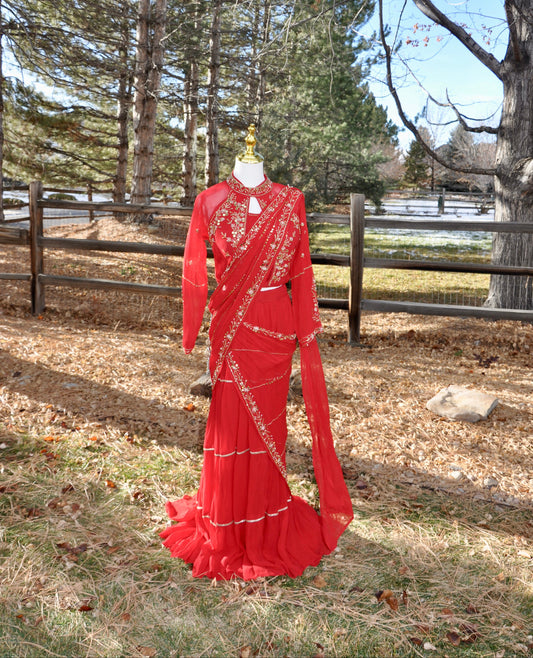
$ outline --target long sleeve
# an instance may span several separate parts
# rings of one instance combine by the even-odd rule
[[[190,353],[194,347],[202,321],[208,294],[208,285],[206,261],[207,220],[205,213],[203,193],[196,198],[187,236],[183,264],[182,287],[183,311],[183,333],[182,344],[185,352]]]
[[[317,296],[310,254],[309,241],[306,218],[304,198],[302,194],[295,208],[299,220],[300,240],[295,254],[290,273],[292,302],[297,335],[300,345],[307,345],[322,331],[322,327],[319,316]]]

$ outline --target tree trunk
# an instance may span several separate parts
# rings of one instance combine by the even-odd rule
[[[198,108],[199,74],[198,54],[194,52],[191,56],[185,82],[184,97],[184,144],[182,170],[183,195],[180,203],[186,206],[193,205],[197,190],[197,180]],[[199,30],[199,7],[196,5],[194,17],[194,31]]]
[[[253,122],[259,132],[261,126],[266,90],[266,75],[267,71],[266,52],[270,29],[271,9],[271,0],[255,5],[252,26],[250,64],[246,89],[246,110],[247,122]]]
[[[139,0],[139,13],[137,25],[137,48],[134,87],[133,122],[134,134],[134,151],[132,185],[130,199],[132,203],[146,204],[150,203],[153,161],[153,148],[156,122],[157,96],[159,90],[163,60],[163,42],[166,24],[166,0],[155,0],[152,12],[149,0]]]
[[[118,151],[116,171],[114,179],[113,197],[113,201],[123,203],[126,198],[127,171],[129,142],[128,133],[128,126],[129,110],[131,102],[131,76],[128,65],[128,53],[129,31],[126,17],[125,16],[121,38],[121,42],[119,48],[119,75],[117,97],[117,133],[118,141],[117,145]]]
[[[189,206],[193,204],[196,196],[197,186],[197,155],[198,101],[199,79],[199,67],[197,61],[191,61],[185,83],[184,116],[184,150],[182,167],[183,181],[183,196],[180,202],[184,205]]]
[[[220,45],[221,39],[220,28],[222,0],[212,0],[212,19],[210,33],[210,55],[208,73],[208,81],[206,115],[206,144],[205,183],[208,188],[218,182],[219,172],[218,117],[218,99],[220,64]]]
[[[261,33],[261,50],[258,56],[258,81],[256,93],[256,108],[255,125],[260,132],[263,116],[264,106],[266,94],[266,81],[268,65],[266,59],[266,47],[269,40],[270,32],[271,10],[271,1],[268,0],[263,3],[263,21]]]
[[[3,119],[4,115],[4,87],[3,64],[3,8],[0,0],[0,222],[4,222],[3,197],[3,163],[4,141]]]
[[[253,18],[251,26],[251,46],[250,61],[248,69],[246,88],[245,111],[247,124],[253,122],[257,127],[256,104],[258,85],[258,48],[260,12],[260,7],[256,4],[250,9],[253,13]]]
[[[503,64],[504,99],[497,143],[495,189],[495,217],[499,222],[533,222],[533,78],[531,74],[531,63],[533,59],[533,11],[529,0],[516,0],[510,5],[516,40],[511,39]],[[492,275],[486,306],[501,308],[533,309],[533,277],[524,276]],[[493,263],[533,267],[533,234],[517,233],[513,234],[493,234]]]

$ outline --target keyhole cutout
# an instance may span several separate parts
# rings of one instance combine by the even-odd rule
[[[250,214],[258,214],[261,212],[261,208],[257,198],[254,197],[250,197],[249,205],[249,209],[248,210]]]

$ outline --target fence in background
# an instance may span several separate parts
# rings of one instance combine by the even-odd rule
[[[413,230],[512,232],[533,233],[533,224],[504,223],[491,221],[448,221],[440,219],[392,219],[364,216],[364,195],[353,194],[351,198],[350,215],[317,214],[313,213],[308,216],[308,222],[345,224],[350,226],[349,254],[312,254],[312,263],[346,267],[350,269],[348,294],[346,299],[319,298],[319,305],[324,308],[342,309],[348,312],[348,341],[354,344],[359,343],[361,314],[363,310],[386,312],[403,312],[430,315],[464,316],[533,321],[533,311],[488,308],[472,306],[421,303],[363,298],[363,268],[376,268],[449,272],[479,273],[533,276],[533,267],[440,261],[371,258],[364,256],[365,227]],[[189,216],[191,209],[162,205],[135,205],[127,203],[93,202],[42,199],[42,184],[35,182],[30,184],[30,229],[0,226],[0,243],[29,246],[31,254],[31,273],[0,273],[0,279],[25,280],[30,282],[32,313],[39,314],[45,309],[45,289],[47,285],[106,290],[117,290],[125,292],[179,297],[181,288],[141,283],[46,274],[43,267],[45,250],[76,250],[154,254],[183,257],[184,245],[171,245],[101,240],[48,237],[43,234],[43,209],[50,208],[112,213]]]

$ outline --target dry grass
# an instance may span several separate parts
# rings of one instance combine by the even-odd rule
[[[337,447],[353,499],[355,519],[334,554],[296,580],[277,578],[250,585],[191,580],[188,568],[161,549],[156,531],[165,524],[163,501],[195,490],[201,467],[201,444],[209,402],[189,396],[188,385],[206,367],[202,347],[187,358],[180,350],[179,305],[158,307],[148,320],[134,298],[120,297],[121,308],[83,308],[79,291],[64,290],[50,299],[51,307],[40,319],[29,316],[22,286],[9,284],[0,295],[0,580],[0,656],[416,656],[519,656],[531,654],[533,603],[531,572],[533,551],[532,380],[533,327],[520,323],[366,314],[362,325],[364,349],[345,345],[346,316],[340,312],[323,312],[325,331],[321,343]],[[501,403],[486,421],[474,425],[441,419],[425,409],[426,400],[451,382],[497,394]],[[315,497],[303,403],[298,397],[289,403],[288,464],[292,488],[309,499]],[[499,483],[490,489],[484,485],[489,476]],[[380,603],[374,594],[391,590]]]

